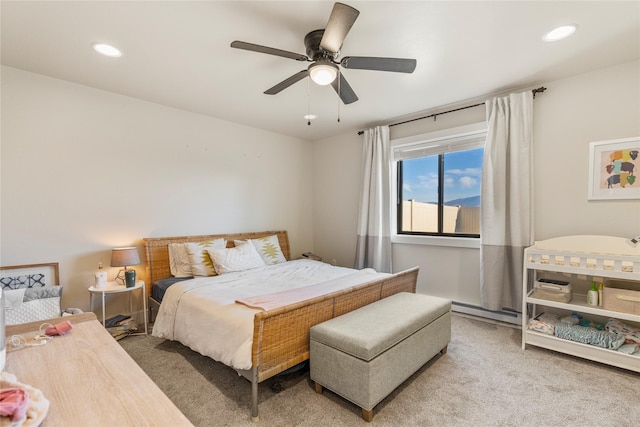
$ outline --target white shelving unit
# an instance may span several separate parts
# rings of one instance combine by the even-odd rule
[[[584,315],[618,319],[631,326],[640,327],[640,315],[613,311],[588,305],[584,294],[574,292],[570,303],[564,303],[533,297],[533,283],[539,275],[548,272],[570,274],[573,279],[588,283],[591,279],[600,282],[610,278],[627,280],[640,282],[640,245],[635,248],[627,244],[624,238],[605,236],[567,236],[538,242],[525,250],[523,278],[522,337],[522,349],[528,344],[635,371],[640,373],[640,357],[577,342],[567,340],[528,329],[529,320],[549,308],[553,311],[565,313],[577,312]]]

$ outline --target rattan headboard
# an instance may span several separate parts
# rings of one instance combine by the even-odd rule
[[[186,236],[151,238],[144,238],[143,243],[145,247],[146,261],[146,281],[147,295],[150,295],[151,285],[156,281],[171,276],[169,263],[168,244],[173,243],[202,242],[222,238],[227,239],[227,247],[233,247],[233,240],[255,239],[272,235],[277,235],[282,251],[286,259],[290,261],[290,251],[287,231],[265,231],[263,232],[255,232],[211,235]]]

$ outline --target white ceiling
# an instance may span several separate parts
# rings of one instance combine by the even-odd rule
[[[342,56],[371,56],[417,58],[417,69],[411,74],[344,69],[344,75],[358,96],[360,101],[342,106],[331,86],[319,87],[305,79],[276,95],[263,95],[263,91],[308,66],[306,62],[230,48],[231,41],[239,40],[304,54],[303,38],[309,31],[325,27],[334,2],[314,1],[207,2],[203,1],[1,1],[1,64],[181,109],[305,139],[314,140],[356,130],[421,111],[496,92],[526,87],[640,58],[640,1],[509,1],[370,1],[345,1],[361,13],[343,44]],[[574,37],[550,44],[541,40],[544,32],[566,22],[580,25]],[[99,56],[91,48],[91,42],[111,43],[123,51],[123,57],[116,59]],[[309,111],[319,116],[309,127],[302,116]],[[338,107],[341,121],[337,123]]]

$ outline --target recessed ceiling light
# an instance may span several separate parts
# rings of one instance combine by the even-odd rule
[[[577,24],[569,24],[567,25],[560,26],[552,30],[544,35],[543,40],[546,41],[556,41],[564,39],[574,34],[577,29]]]
[[[110,45],[102,43],[93,43],[92,46],[95,51],[103,55],[110,57],[118,57],[122,56],[122,54],[120,50]]]
[[[308,114],[304,116],[304,119],[309,120],[313,120],[317,118],[317,115],[313,114]]]

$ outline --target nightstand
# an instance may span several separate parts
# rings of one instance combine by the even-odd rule
[[[301,259],[309,259],[311,260],[322,261],[322,257],[311,252],[306,252],[301,254]]]
[[[144,323],[144,335],[147,335],[147,318],[146,295],[145,281],[137,281],[135,286],[129,287],[113,282],[108,282],[106,287],[99,288],[92,285],[88,290],[90,294],[90,310],[93,311],[93,298],[95,294],[101,294],[102,300],[102,324],[104,327],[106,323],[105,296],[108,294],[129,293],[130,316],[133,316],[132,296],[132,292],[138,290],[142,292]]]

